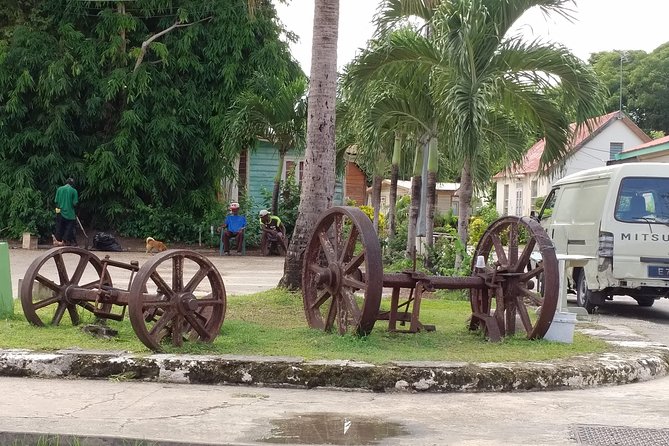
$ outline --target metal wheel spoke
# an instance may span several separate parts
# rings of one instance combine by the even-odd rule
[[[349,276],[345,276],[344,278],[343,276],[342,284],[345,286],[353,288],[357,290],[362,289],[366,289],[367,285],[366,283]]]
[[[518,277],[520,282],[526,282],[542,273],[544,269],[543,265],[538,265],[538,266],[531,270],[519,276]]]
[[[339,260],[343,264],[347,259],[351,257],[355,248],[358,239],[359,233],[357,228],[355,225],[351,225],[351,229],[348,237],[345,244],[342,248],[341,254]]]
[[[57,284],[51,280],[43,276],[38,274],[35,278],[35,281],[47,287],[56,292],[60,291],[61,287],[59,284]]]
[[[508,263],[506,252],[503,244],[498,234],[491,234],[490,237],[494,247],[498,263],[502,265],[507,265]]]
[[[164,313],[156,322],[149,332],[150,337],[155,337],[159,332],[165,328],[168,324],[177,314],[175,310],[171,309]]]
[[[150,276],[155,285],[158,287],[159,292],[161,292],[166,298],[170,299],[174,299],[174,290],[169,286],[158,272],[154,271]]]
[[[524,304],[521,298],[517,296],[516,299],[516,306],[518,314],[524,327],[526,332],[529,333],[532,331],[533,327],[528,313],[527,308]]]
[[[68,283],[67,269],[63,259],[62,253],[58,253],[53,257],[57,270],[59,276],[60,284],[64,284]]]
[[[321,247],[327,259],[328,263],[335,263],[337,258],[336,253],[327,235],[324,231],[319,231],[318,236],[320,241]]]
[[[354,294],[351,290],[341,290],[344,298],[343,300],[346,305],[346,313],[351,315],[353,319],[355,325],[357,325],[361,318],[361,312],[356,301]]]
[[[544,301],[543,298],[539,293],[531,291],[524,287],[517,287],[518,291],[524,296],[529,298],[536,306],[542,306]]]
[[[179,256],[174,256],[172,264],[172,289],[175,291],[183,291],[184,258],[185,257]]]
[[[157,295],[152,295],[144,294],[142,297],[142,306],[144,310],[150,310],[156,308],[166,308],[173,307],[174,303],[166,299],[165,296],[159,294]]]
[[[319,292],[319,294],[316,300],[315,300],[310,304],[310,308],[312,309],[316,309],[320,308],[331,295],[330,291],[328,289],[324,289]]]
[[[337,315],[337,299],[334,295],[331,300],[326,319],[325,330],[327,331],[331,331],[333,327],[335,318]]]
[[[79,314],[77,310],[77,306],[75,304],[71,304],[67,306],[67,308],[68,312],[73,325],[78,325],[80,321],[80,319]]]
[[[351,259],[351,261],[343,267],[343,270],[344,274],[349,274],[360,266],[365,260],[366,249],[365,251],[363,248],[363,251]]]
[[[58,296],[52,296],[45,299],[39,301],[33,304],[34,309],[37,310],[53,304],[60,301],[60,297]]]
[[[210,336],[206,329],[198,319],[196,316],[197,313],[190,313],[185,315],[185,319],[191,326],[199,335],[203,340],[209,340]]]
[[[515,272],[522,272],[529,262],[532,253],[536,244],[536,240],[532,237],[528,242],[518,260],[517,267]]]
[[[337,299],[337,317],[338,333],[343,336],[346,332],[347,322],[347,318],[348,314],[346,306],[344,304],[342,299]]]
[[[183,323],[184,321],[181,315],[177,314],[173,319],[173,323],[171,329],[172,344],[176,347],[181,347],[183,344]]]
[[[508,254],[509,266],[517,264],[518,258],[518,241],[519,243],[518,236],[519,236],[518,225],[515,223],[511,224],[509,232],[509,245]]]
[[[78,284],[82,277],[88,263],[88,257],[81,256],[69,282],[73,284]]]
[[[193,292],[198,285],[205,279],[210,272],[212,268],[201,266],[198,270],[189,281],[184,288],[184,291],[189,292]]]
[[[59,302],[56,310],[54,314],[53,318],[51,322],[52,325],[58,325],[60,322],[67,308],[67,304],[65,302],[61,301],[62,302]]]

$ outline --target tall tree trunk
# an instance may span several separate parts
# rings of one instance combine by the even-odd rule
[[[427,175],[426,217],[426,244],[429,248],[433,247],[434,243],[433,235],[434,231],[434,220],[437,197],[437,193],[436,189],[438,170],[438,144],[436,138],[432,138],[429,144],[429,155]],[[424,265],[428,268],[432,266],[429,258],[426,254]]]
[[[378,174],[374,176],[372,186],[372,206],[374,211],[373,216],[373,222],[374,228],[377,234],[379,234],[379,216],[381,200],[381,189],[383,178]]]
[[[280,183],[282,175],[287,149],[280,148],[279,153],[279,163],[276,174],[274,180],[274,186],[272,195],[271,210],[272,214],[277,216],[278,210],[278,200],[280,189]]]
[[[459,193],[458,233],[459,238],[465,248],[467,246],[468,234],[468,224],[471,211],[471,205],[473,193],[473,177],[471,171],[471,160],[465,160],[461,173],[461,177]],[[459,253],[456,255],[455,268],[457,269],[461,267],[462,263],[462,257]]]
[[[391,172],[391,181],[389,195],[388,226],[388,235],[390,239],[394,238],[396,231],[396,212],[397,190],[397,184],[399,177],[399,165],[401,156],[402,138],[396,134],[394,144]]]
[[[436,188],[438,172],[438,141],[436,138],[432,138],[429,144],[429,157],[428,164],[427,187],[426,220],[426,242],[429,247],[433,247],[434,219],[436,206],[437,196]]]
[[[305,153],[305,163],[300,202],[298,209],[298,216],[285,260],[284,273],[279,285],[291,289],[301,288],[302,261],[305,249],[314,228],[322,212],[332,206],[335,181],[335,117],[337,69],[337,51],[339,8],[339,0],[315,0],[314,11],[312,57],[308,103],[307,134],[307,145]]]
[[[422,182],[421,169],[422,171],[423,145],[422,141],[419,141],[415,153],[413,174],[411,182],[411,201],[409,211],[408,228],[406,252],[406,256],[410,258],[414,258],[416,245],[417,222],[419,213]]]

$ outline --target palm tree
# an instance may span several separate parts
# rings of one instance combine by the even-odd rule
[[[391,27],[408,14],[421,17],[428,21],[431,32],[426,36],[416,33],[393,33],[359,59],[357,73],[362,76],[377,76],[383,71],[389,76],[399,69],[408,70],[428,69],[431,81],[430,88],[437,106],[438,122],[444,133],[444,145],[461,164],[461,181],[458,231],[460,239],[466,244],[468,223],[474,186],[487,180],[491,158],[498,158],[503,153],[510,161],[520,161],[526,147],[519,135],[532,132],[546,137],[547,145],[541,160],[543,166],[556,166],[566,157],[570,134],[569,123],[575,120],[579,123],[602,112],[603,89],[593,71],[564,47],[535,40],[527,43],[519,36],[510,33],[510,29],[519,17],[532,7],[539,7],[546,13],[556,13],[568,17],[570,0],[388,0],[379,17],[380,28]],[[560,89],[563,101],[559,102],[549,92]]]
[[[254,88],[243,92],[230,109],[227,116],[226,145],[231,146],[233,150],[238,146],[237,142],[252,139],[264,139],[277,148],[279,155],[279,161],[274,181],[271,206],[272,213],[276,215],[278,208],[278,199],[285,157],[290,148],[304,148],[306,116],[306,102],[307,80],[302,77],[286,82],[272,78],[267,80],[264,76],[255,80],[254,84],[260,84],[261,88]],[[264,94],[256,93],[263,90]]]
[[[284,274],[280,284],[290,289],[301,288],[302,258],[311,232],[315,226],[322,212],[333,205],[335,174],[335,113],[337,84],[337,52],[339,9],[339,0],[315,0],[314,11],[312,59],[308,100],[307,137],[304,174],[298,216],[285,261]]]

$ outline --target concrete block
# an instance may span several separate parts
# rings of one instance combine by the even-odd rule
[[[32,234],[28,232],[24,232],[23,235],[23,239],[22,248],[25,249],[30,249],[34,250],[38,248],[38,237],[33,235]]]

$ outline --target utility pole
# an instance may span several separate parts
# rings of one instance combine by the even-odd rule
[[[627,56],[627,52],[621,50],[620,55],[620,80],[619,101],[619,111],[622,112],[623,87],[623,63],[624,61],[628,61]]]

